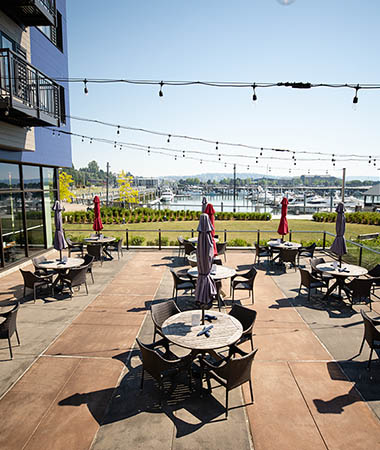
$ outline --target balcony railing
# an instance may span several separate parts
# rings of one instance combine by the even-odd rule
[[[0,5],[0,9],[4,10],[12,19],[21,24],[28,26],[33,26],[48,25],[55,26],[56,22],[56,0],[1,0]]]
[[[21,57],[9,49],[0,49],[0,119],[19,126],[59,126],[60,122],[60,105],[59,86],[51,79],[39,71],[33,66]]]

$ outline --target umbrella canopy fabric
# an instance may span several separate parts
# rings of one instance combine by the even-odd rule
[[[346,243],[344,235],[345,231],[345,225],[344,204],[339,202],[336,209],[337,214],[336,223],[336,236],[333,243],[331,247],[331,251],[332,251],[339,256],[341,256],[347,253]]]
[[[211,233],[212,237],[214,252],[214,256],[218,255],[217,254],[217,248],[216,243],[214,238],[215,234],[215,211],[213,205],[210,203],[208,203],[205,209],[204,213],[208,215],[212,228],[212,229]]]
[[[212,301],[212,297],[217,294],[215,283],[210,275],[214,254],[213,244],[211,232],[212,232],[212,227],[209,218],[207,214],[201,214],[199,224],[197,230],[199,234],[196,253],[197,253],[197,258],[198,278],[195,293],[195,300],[204,305],[205,305]]]
[[[285,197],[284,197],[281,202],[282,206],[281,213],[281,217],[277,233],[283,236],[289,233],[289,229],[286,214],[287,216],[288,203],[289,203],[287,198]]]
[[[55,212],[54,216],[55,226],[54,243],[54,247],[55,249],[60,251],[68,247],[64,236],[63,230],[62,217],[62,212],[63,208],[60,202],[57,200],[54,205],[53,208],[54,212]]]
[[[204,213],[207,205],[207,201],[206,197],[203,197],[202,200],[202,213]]]
[[[98,196],[95,196],[93,202],[94,200],[94,217],[93,230],[97,232],[101,231],[103,229],[103,225],[101,220],[100,209],[100,200]]]

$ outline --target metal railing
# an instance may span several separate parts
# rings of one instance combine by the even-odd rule
[[[0,92],[2,97],[8,98],[8,105],[11,109],[13,105],[13,99],[16,99],[28,107],[36,110],[38,118],[42,112],[49,115],[58,120],[60,118],[59,95],[59,86],[51,79],[42,73],[23,58],[9,49],[0,49]]]
[[[35,0],[38,2],[36,3],[41,3],[51,14],[55,15],[56,7],[56,1],[54,0]]]

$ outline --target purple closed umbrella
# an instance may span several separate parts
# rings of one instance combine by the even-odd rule
[[[54,248],[60,252],[60,258],[62,261],[62,250],[68,247],[64,237],[62,219],[62,211],[63,209],[61,203],[57,200],[54,205],[53,209],[55,212],[54,218],[55,222],[54,246]]]
[[[212,297],[218,293],[214,281],[210,275],[214,256],[214,250],[212,236],[212,229],[213,229],[207,214],[201,214],[199,224],[197,230],[199,234],[197,246],[197,258],[198,278],[195,293],[195,300],[199,302],[202,306],[202,323],[204,323],[204,309],[206,305],[212,301]]]
[[[339,261],[341,262],[341,256],[347,253],[346,243],[344,235],[345,231],[345,225],[344,204],[339,202],[336,209],[337,214],[336,223],[336,236],[330,250],[339,256]]]
[[[203,197],[202,200],[202,213],[204,213],[207,205],[207,201],[206,197]]]

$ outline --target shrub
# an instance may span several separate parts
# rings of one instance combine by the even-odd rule
[[[145,237],[136,235],[131,238],[131,245],[136,246],[142,246],[145,240]]]
[[[161,237],[161,246],[168,246],[169,244],[169,238],[167,237]],[[158,246],[159,246],[159,238],[156,238],[155,241],[155,245]]]
[[[227,246],[232,247],[250,247],[251,245],[250,243],[245,240],[240,238],[237,238],[230,241],[228,241]]]

